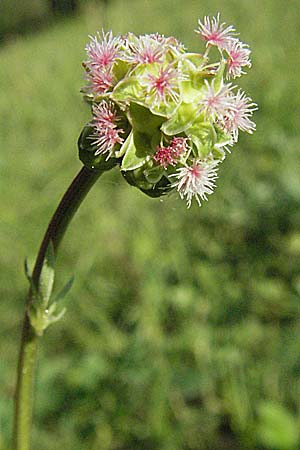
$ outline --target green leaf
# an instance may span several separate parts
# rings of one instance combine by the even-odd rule
[[[57,302],[65,298],[65,297],[68,293],[72,287],[74,280],[74,276],[72,276],[58,293],[56,296],[54,301]]]
[[[258,421],[256,434],[257,434],[258,443],[263,445],[267,448],[273,448],[279,450],[289,450],[298,448],[299,438],[299,429],[296,418],[284,407],[278,403],[265,401],[260,404],[258,408]]]
[[[54,279],[55,269],[54,271],[55,259],[55,255],[54,250],[53,243],[51,239],[46,250],[45,256],[41,272],[39,283],[38,291],[40,295],[42,303],[47,305],[50,299],[51,294],[53,289]]]
[[[26,277],[30,283],[31,285],[32,281],[32,268],[29,268],[28,258],[25,258],[24,263],[24,269]]]
[[[56,322],[61,318],[62,318],[66,311],[66,308],[63,308],[60,310],[57,309],[58,307],[56,302],[53,302],[50,307],[45,313],[45,329],[51,324]]]

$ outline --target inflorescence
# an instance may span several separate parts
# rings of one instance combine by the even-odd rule
[[[100,169],[111,161],[109,168],[119,163],[124,179],[149,195],[156,197],[176,189],[181,197],[185,199],[189,208],[194,197],[200,206],[214,190],[219,165],[234,144],[238,141],[239,131],[251,133],[256,129],[251,117],[257,106],[248,96],[231,81],[243,75],[245,68],[251,67],[249,46],[238,39],[235,28],[221,23],[219,13],[216,18],[204,17],[203,23],[199,20],[196,32],[207,44],[204,54],[186,52],[184,46],[174,38],[156,34],[136,36],[132,33],[116,37],[110,32],[102,32],[91,38],[86,48],[87,58],[83,65],[86,72],[87,84],[83,90],[86,99],[91,103],[93,117],[79,139],[80,159],[90,168]],[[217,60],[210,61],[212,47],[217,48]]]

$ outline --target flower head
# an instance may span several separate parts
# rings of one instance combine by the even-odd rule
[[[218,118],[223,117],[231,106],[232,100],[231,90],[235,87],[230,84],[222,84],[216,91],[214,80],[210,83],[206,80],[205,81],[206,88],[203,98],[199,101],[200,107],[200,111],[204,111],[206,115]]]
[[[88,89],[92,92],[96,94],[102,94],[106,92],[112,88],[113,84],[113,76],[111,70],[108,69],[104,70],[95,69],[93,70],[88,72],[86,77],[89,83],[89,87]]]
[[[171,142],[169,146],[165,147],[161,146],[157,146],[157,150],[153,157],[154,161],[162,166],[166,169],[169,165],[174,166],[177,164],[179,157],[187,151],[187,139],[180,137],[174,137]]]
[[[165,47],[166,54],[168,50],[170,50],[177,54],[181,54],[183,53],[185,49],[184,44],[179,41],[174,37],[173,36],[167,37],[158,33],[155,33],[150,35],[152,39],[153,39],[159,43],[160,45]]]
[[[224,129],[228,132],[232,133],[233,138],[235,142],[238,140],[238,130],[240,130],[251,134],[256,130],[256,125],[251,119],[254,111],[257,110],[257,105],[239,89],[236,96],[232,97],[231,108],[227,112],[224,117]]]
[[[95,37],[90,37],[91,41],[86,47],[87,54],[89,58],[86,64],[89,66],[90,70],[96,69],[99,70],[110,69],[115,61],[120,55],[120,38],[114,37],[111,31],[105,34],[102,29],[102,37],[99,31]]]
[[[186,198],[188,209],[191,205],[192,199],[194,196],[201,207],[201,200],[208,200],[207,195],[212,194],[215,187],[215,180],[218,178],[217,173],[217,169],[218,161],[206,162],[194,159],[191,166],[182,167],[178,169],[176,174],[177,180],[174,184],[178,191],[181,198],[187,197]]]
[[[249,97],[225,78],[236,78],[243,74],[244,69],[251,66],[249,47],[237,39],[234,27],[225,25],[218,16],[210,18],[206,15],[196,31],[206,43],[206,51],[202,54],[188,52],[174,36],[166,37],[158,33],[138,36],[132,33],[117,37],[112,36],[112,32],[99,34],[87,45],[88,60],[84,65],[87,74],[88,86],[84,88],[85,98],[92,105],[93,119],[86,127],[79,140],[79,153],[81,161],[91,169],[105,169],[118,165],[125,179],[151,197],[158,197],[176,189],[180,197],[185,199],[189,208],[194,197],[199,205],[214,191],[218,167],[236,142],[240,131],[251,133],[255,130],[255,124],[252,120],[253,113],[257,108]],[[210,52],[211,46],[216,46],[219,51]]]
[[[235,30],[233,26],[229,26],[225,28],[226,23],[220,23],[220,14],[218,13],[217,17],[210,18],[209,16],[205,16],[203,22],[198,21],[199,26],[197,30],[194,30],[206,41],[206,45],[213,45],[217,46],[221,49],[225,47],[235,34]]]
[[[125,54],[125,58],[131,63],[138,64],[161,63],[165,54],[169,47],[164,45],[156,38],[156,35],[143,35],[132,41],[127,40],[127,44],[128,50]]]
[[[226,44],[225,49],[228,55],[228,77],[231,77],[235,78],[240,76],[246,73],[242,70],[244,66],[245,67],[251,68],[251,62],[249,57],[251,52],[247,45],[237,39],[232,39]]]
[[[179,99],[178,84],[179,78],[180,78],[178,70],[170,65],[166,66],[158,66],[154,73],[149,71],[144,77],[141,83],[145,86],[147,93],[148,97],[152,100],[154,105],[158,105],[161,103],[166,103],[171,100],[176,103]]]
[[[116,111],[112,103],[110,101],[109,103],[104,100],[99,104],[93,105],[93,120],[91,124],[94,129],[94,132],[92,136],[93,141],[93,145],[96,145],[98,147],[94,155],[108,153],[108,158],[112,155],[114,148],[116,144],[122,144],[124,140],[120,135],[125,132],[121,129],[117,128],[117,123],[119,119],[116,113]]]

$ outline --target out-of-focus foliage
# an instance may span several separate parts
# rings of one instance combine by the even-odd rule
[[[52,23],[54,17],[65,16],[81,10],[89,4],[98,5],[104,4],[107,0],[0,0],[0,41],[10,39],[15,35],[38,31],[44,26]]]
[[[299,450],[300,408],[300,243],[299,58],[295,58],[298,50],[300,12],[296,1],[290,0],[289,7],[279,0],[186,1],[156,0],[149,2],[115,0],[108,5],[107,22],[114,32],[157,32],[176,35],[192,49],[199,49],[198,37],[192,33],[198,17],[220,11],[226,23],[234,23],[253,50],[253,70],[241,83],[261,108],[256,114],[257,131],[254,136],[243,136],[238,146],[222,167],[217,191],[202,208],[194,207],[187,211],[184,204],[174,196],[161,201],[150,199],[127,185],[117,172],[105,173],[83,204],[64,240],[58,261],[57,290],[74,272],[75,282],[68,296],[68,311],[63,320],[46,333],[40,348],[33,450],[230,450]],[[81,165],[76,159],[76,139],[89,117],[88,108],[82,102],[79,89],[83,83],[80,63],[87,36],[103,26],[96,9],[33,37],[12,43],[0,49],[0,150],[0,187],[1,191],[0,254],[0,355],[0,449],[8,450],[9,442],[15,370],[26,286],[21,262],[26,255],[33,259],[47,222],[63,191]]]
[[[48,2],[44,0],[1,0],[0,7],[0,39],[8,37],[14,33],[23,32],[29,28],[34,29],[39,28],[46,18],[49,11]]]

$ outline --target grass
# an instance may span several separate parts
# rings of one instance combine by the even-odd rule
[[[298,104],[299,90],[297,53],[299,13],[295,1],[290,0],[288,9],[281,1],[221,1],[185,2],[163,0],[123,2],[116,0],[109,3],[106,21],[115,33],[156,31],[177,36],[192,49],[198,49],[197,36],[193,34],[197,17],[221,11],[223,20],[236,26],[253,50],[253,69],[241,83],[261,108],[256,115],[257,131],[254,136],[243,136],[237,148],[223,164],[216,192],[200,210],[196,206],[187,212],[183,203],[174,196],[161,201],[148,198],[126,184],[117,172],[106,174],[92,191],[77,215],[65,238],[58,262],[58,287],[74,272],[75,283],[68,297],[68,312],[64,319],[48,332],[40,349],[33,449],[111,450],[256,449],[294,450],[299,448],[300,407],[299,402],[300,353],[299,332],[300,309],[299,304],[300,209]],[[82,127],[89,119],[89,112],[78,93],[83,81],[82,62],[87,35],[102,27],[100,12],[91,8],[86,14],[45,31],[10,43],[0,49],[0,83],[3,88],[0,97],[0,186],[1,190],[0,255],[0,368],[0,448],[8,450],[9,443],[15,370],[24,296],[27,288],[21,265],[25,256],[33,259],[48,220],[64,190],[80,167],[76,154],[76,141]]]

